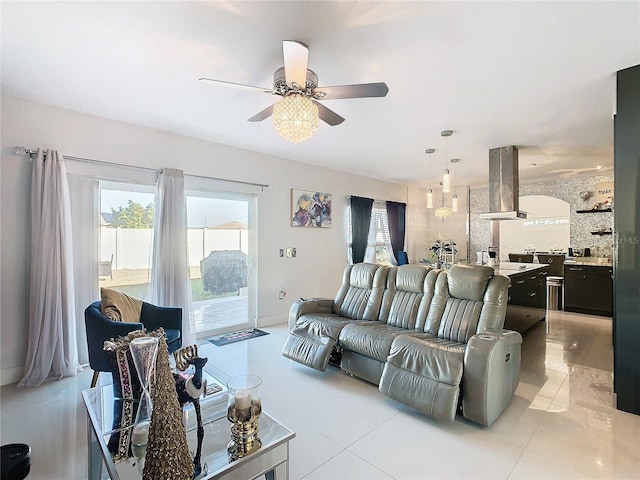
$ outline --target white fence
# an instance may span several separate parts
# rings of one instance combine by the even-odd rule
[[[101,261],[112,261],[112,270],[133,269],[149,269],[151,264],[153,229],[114,228],[102,226],[101,231],[100,253]],[[188,230],[187,238],[188,240],[189,266],[198,267],[202,259],[208,256],[212,250],[240,250],[248,255],[248,231],[244,229],[223,229],[193,228]]]

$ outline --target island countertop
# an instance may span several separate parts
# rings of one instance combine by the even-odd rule
[[[515,274],[537,270],[544,267],[548,266],[547,264],[533,263],[504,262],[502,262],[494,267],[495,275],[503,275],[508,277]]]

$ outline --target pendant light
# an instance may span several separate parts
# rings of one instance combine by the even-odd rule
[[[448,154],[447,149],[447,138],[453,134],[453,130],[445,130],[441,132],[441,136],[445,137],[445,166],[443,170],[442,183],[443,193],[450,193],[450,173],[448,168],[447,155]]]
[[[452,204],[451,211],[454,212],[458,212],[459,206],[458,198],[457,193],[454,192],[452,198]],[[455,158],[450,161],[452,165],[458,163],[461,159]]]
[[[428,156],[429,168],[429,188],[427,189],[426,202],[426,209],[433,209],[433,192],[431,186],[431,155],[437,150],[430,148],[425,150],[425,152]]]

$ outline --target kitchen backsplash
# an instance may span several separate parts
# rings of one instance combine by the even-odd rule
[[[592,232],[613,227],[613,213],[597,213],[577,214],[576,210],[587,210],[593,208],[594,199],[582,200],[580,193],[594,190],[595,185],[601,182],[613,182],[613,175],[603,175],[578,177],[571,179],[552,180],[536,183],[519,185],[520,196],[535,195],[543,195],[560,199],[570,204],[570,232],[571,244],[562,247],[590,247],[592,256],[611,256],[611,248],[613,241],[613,235],[592,235]],[[488,188],[470,188],[470,252],[480,251],[491,245],[490,222],[480,218],[479,214],[487,211],[489,205],[488,194]]]

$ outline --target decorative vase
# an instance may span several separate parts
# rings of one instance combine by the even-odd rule
[[[228,400],[227,419],[232,423],[231,430],[231,440],[228,445],[227,450],[230,461],[234,461],[245,456],[261,447],[261,442],[258,436],[258,420],[261,413],[260,386],[263,379],[254,375],[243,375],[230,378],[227,383],[228,391]]]
[[[156,359],[158,351],[158,337],[140,337],[131,341],[129,346],[134,363],[140,382],[142,391],[134,424],[132,429],[131,440],[131,447],[133,453],[138,460],[138,467],[142,468],[149,436],[149,430],[153,405],[150,392],[150,383],[155,371]]]

